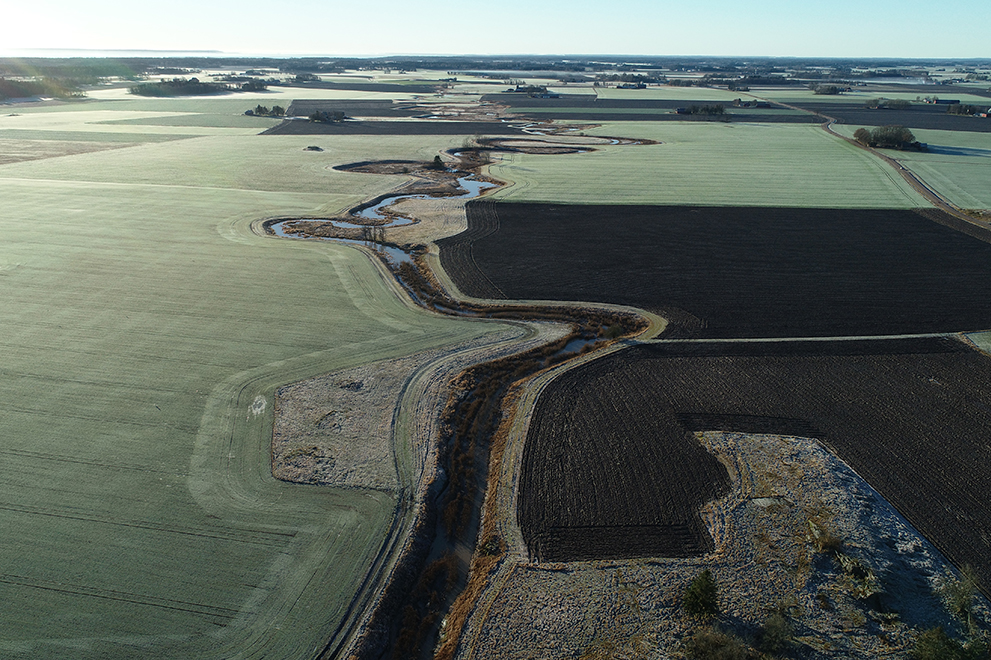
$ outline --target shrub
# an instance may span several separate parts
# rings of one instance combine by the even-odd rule
[[[701,619],[711,618],[719,614],[718,601],[718,588],[714,577],[708,568],[693,579],[686,589],[683,598],[683,609],[690,616]]]
[[[705,629],[696,633],[685,642],[684,651],[686,657],[692,660],[744,660],[754,657],[752,650],[737,636],[715,629]]]
[[[976,576],[971,566],[967,565],[963,568],[959,579],[948,576],[941,589],[944,598],[950,613],[957,617],[971,629],[973,625],[972,615],[974,600],[977,590],[977,583]]]
[[[793,629],[791,624],[783,614],[778,611],[768,616],[761,628],[758,637],[758,645],[760,650],[767,653],[778,653],[784,651],[793,641]]]
[[[911,660],[987,660],[989,657],[987,645],[982,640],[965,644],[950,637],[941,626],[924,631],[919,635],[910,654]]]

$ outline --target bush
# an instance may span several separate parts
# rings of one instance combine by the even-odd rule
[[[693,579],[686,589],[683,598],[683,609],[690,616],[701,619],[711,618],[719,614],[718,601],[718,588],[714,577],[708,568]]]
[[[950,613],[957,617],[971,629],[973,625],[973,609],[974,599],[977,592],[977,580],[973,568],[968,565],[963,568],[959,579],[948,577],[942,586],[941,591]]]
[[[760,650],[767,653],[780,653],[790,646],[793,640],[793,628],[785,616],[778,611],[768,616],[761,628],[758,637],[758,645]]]
[[[686,657],[692,660],[744,660],[754,657],[752,650],[739,638],[734,635],[715,629],[706,629],[698,632],[685,642],[684,649]]]
[[[964,644],[948,636],[941,626],[925,631],[919,635],[910,654],[911,660],[987,660],[989,657],[987,645],[980,641]]]

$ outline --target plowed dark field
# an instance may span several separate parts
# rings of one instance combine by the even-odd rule
[[[817,437],[857,471],[957,565],[974,565],[986,592],[991,582],[991,359],[952,339],[713,343],[676,342],[632,347],[574,369],[549,385],[537,405],[525,454],[518,515],[528,546],[541,558],[561,560],[634,555],[642,550],[612,530],[651,521],[690,521],[696,498],[720,490],[722,478],[687,434],[692,430],[770,432]]]
[[[684,556],[703,553],[713,544],[699,517],[698,508],[706,501],[724,492],[730,486],[726,470],[670,415],[650,415],[654,391],[633,381],[620,382],[607,370],[584,368],[570,371],[552,383],[540,399],[529,430],[519,491],[519,519],[530,553],[539,560],[562,561],[645,556]]]
[[[307,117],[316,112],[331,112],[338,111],[343,112],[350,117],[406,117],[423,114],[423,110],[408,104],[397,104],[390,101],[372,100],[342,100],[320,99],[297,99],[290,104],[286,111],[287,116]]]
[[[352,81],[344,82],[322,81],[305,82],[293,83],[293,87],[313,88],[363,92],[424,94],[431,94],[437,92],[437,85],[429,84],[422,84],[382,83]]]
[[[442,265],[462,291],[473,297],[622,303],[658,312],[677,320],[683,333],[712,338],[751,337],[859,336],[967,331],[991,328],[991,298],[981,284],[991,281],[991,246],[910,211],[808,209],[615,206],[580,206],[478,202],[468,203],[468,231],[440,242]]]
[[[813,112],[820,113],[837,119],[838,123],[859,126],[901,125],[913,129],[947,130],[977,132],[991,132],[991,119],[960,115],[947,114],[947,105],[915,104],[907,110],[865,108],[862,103],[853,104],[835,103],[795,102],[794,105]],[[991,107],[990,99],[987,107]]]

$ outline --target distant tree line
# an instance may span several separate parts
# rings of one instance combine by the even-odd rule
[[[947,114],[964,115],[975,115],[987,111],[991,103],[989,101],[989,105],[981,106],[966,104],[952,104],[947,107]]]
[[[594,79],[599,82],[612,82],[654,84],[658,84],[666,82],[666,77],[658,75],[650,75],[630,73],[599,75]]]
[[[283,107],[276,105],[271,108],[266,107],[259,104],[253,109],[246,111],[245,114],[251,116],[260,116],[281,117],[285,115],[285,110]]]
[[[837,85],[828,85],[812,83],[808,85],[815,95],[838,95],[845,91],[845,87],[841,87]]]
[[[233,84],[214,82],[203,82],[194,77],[188,79],[176,77],[170,80],[135,85],[129,88],[129,92],[136,95],[152,97],[165,97],[195,95],[209,95],[227,92],[246,91],[263,91],[267,89],[267,83],[252,79],[240,84]]]
[[[685,108],[679,108],[675,111],[679,114],[694,115],[721,115],[725,114],[725,107],[721,104],[717,104],[711,105],[707,104],[705,105],[695,105]]]
[[[0,100],[41,96],[61,98],[72,98],[81,97],[85,95],[82,91],[79,91],[75,83],[64,80],[58,80],[46,78],[39,80],[9,80],[5,78],[0,78]]]
[[[207,95],[233,91],[233,86],[222,83],[201,82],[195,77],[188,79],[178,78],[151,83],[143,83],[129,88],[130,94],[152,97],[165,97],[195,95]]]
[[[338,123],[345,121],[347,117],[345,113],[341,111],[317,111],[308,116],[309,120],[313,122]]]
[[[855,131],[854,139],[866,146],[880,148],[892,148],[902,150],[922,150],[923,146],[915,138],[912,132],[907,127],[896,125],[889,125],[872,129],[860,128]]]
[[[864,102],[864,108],[875,109],[884,109],[905,110],[911,108],[911,102],[903,99],[872,98]]]

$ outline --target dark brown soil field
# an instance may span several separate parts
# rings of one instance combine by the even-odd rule
[[[931,85],[918,85],[873,83],[867,89],[878,90],[878,97],[890,93],[913,93],[921,97],[932,96],[951,99],[966,95],[982,96],[991,99],[991,91],[977,87],[950,85],[935,86]]]
[[[558,112],[529,112],[524,108],[511,110],[520,116],[537,120],[572,120],[592,122],[643,121],[673,121],[680,122],[691,121],[714,122],[784,123],[819,124],[823,120],[813,115],[799,114],[761,114],[757,112],[748,112],[744,109],[738,110],[727,110],[723,115],[706,115],[702,114],[690,115],[677,114],[672,111],[663,110],[652,113],[647,112],[627,113],[604,111],[593,111],[567,112],[565,108]]]
[[[681,334],[713,338],[752,337],[861,336],[969,331],[991,328],[991,301],[982,284],[991,280],[991,245],[951,229],[911,211],[747,208],[615,206],[580,206],[472,201],[467,205],[468,231],[440,242],[442,264],[462,292],[479,298],[605,302],[637,306],[672,318]]]
[[[424,94],[434,94],[437,90],[437,85],[427,84],[374,83],[348,82],[315,81],[311,82],[292,83],[293,87],[328,89],[365,92]]]
[[[991,586],[991,368],[990,358],[954,339],[917,339],[909,340],[651,344],[632,347],[574,369],[549,385],[537,404],[525,454],[518,514],[529,548],[543,558],[610,557],[640,551],[619,535],[611,546],[594,540],[613,538],[610,529],[648,519],[690,519],[692,498],[719,490],[712,469],[692,446],[691,430],[766,432],[817,437],[872,485],[956,565],[974,565],[986,593]],[[554,537],[584,539],[578,545],[546,543]],[[598,525],[611,526],[599,534]]]
[[[648,556],[685,556],[704,553],[713,544],[698,514],[699,506],[729,489],[729,478],[725,468],[700,445],[673,415],[651,414],[654,393],[635,380],[613,378],[610,372],[595,368],[603,359],[566,373],[551,384],[539,400],[528,433],[519,490],[519,522],[531,556],[542,561],[565,561]]]
[[[285,121],[263,132],[266,135],[346,135],[350,134],[375,135],[519,135],[520,131],[507,124],[499,122],[466,122],[439,120],[433,121],[348,121],[335,123],[300,121]]]
[[[794,105],[813,112],[820,113],[837,119],[838,123],[856,126],[870,126],[899,125],[914,129],[925,129],[979,132],[991,132],[991,119],[959,115],[947,114],[947,105],[923,104],[913,104],[910,109],[905,110],[864,108],[862,104],[795,102]],[[990,99],[987,107],[991,107]]]
[[[335,100],[319,99],[315,100],[301,99],[292,101],[286,111],[287,116],[308,117],[315,112],[329,112],[340,111],[351,117],[407,117],[422,114],[423,110],[414,107],[410,104],[399,104],[388,101],[370,100]]]

